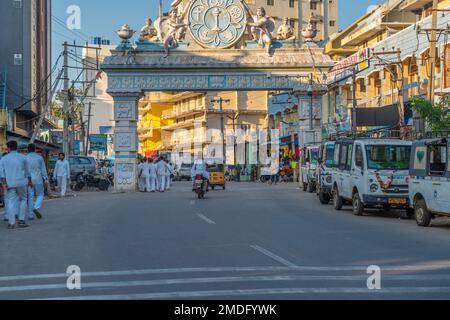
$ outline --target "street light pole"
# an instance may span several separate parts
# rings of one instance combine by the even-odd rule
[[[308,94],[310,97],[310,107],[309,122],[309,126],[311,131],[314,130],[313,119],[313,94],[314,96],[313,87],[313,75],[311,74],[309,82],[308,90]]]

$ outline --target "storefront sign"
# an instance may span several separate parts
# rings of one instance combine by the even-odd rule
[[[106,152],[107,150],[107,144],[108,136],[106,135],[99,134],[97,135],[90,135],[89,139],[90,141],[90,150],[93,151],[102,151]]]
[[[355,72],[358,73],[370,67],[370,48],[365,48],[367,49],[362,50],[339,62],[331,69],[327,76],[327,80],[328,84],[331,84],[345,79],[353,75],[353,67],[355,68]]]

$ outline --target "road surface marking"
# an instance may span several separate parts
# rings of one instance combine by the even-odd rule
[[[346,282],[352,282],[356,281],[366,285],[367,275],[345,276],[332,276],[290,275],[276,275],[274,276],[257,276],[215,277],[191,278],[164,279],[148,280],[111,281],[107,282],[86,282],[82,283],[82,289],[99,288],[107,289],[124,287],[125,288],[137,287],[160,286],[192,284],[219,283],[259,282],[305,281],[309,282],[313,281]],[[0,287],[0,293],[4,293],[28,291],[44,291],[58,289],[67,289],[66,284],[58,284],[27,285],[17,286]],[[384,276],[383,281],[435,281],[450,280],[450,275],[431,275],[416,275],[412,276]],[[387,287],[388,290],[392,288]]]
[[[121,276],[157,274],[172,274],[195,273],[208,273],[231,272],[330,272],[361,271],[365,273],[367,269],[367,266],[342,266],[328,267],[306,266],[296,266],[292,267],[276,266],[259,266],[255,267],[215,267],[183,268],[152,269],[134,270],[111,271],[89,272],[83,272],[82,277],[98,277]],[[0,282],[33,280],[42,279],[67,278],[69,276],[65,273],[57,273],[55,274],[18,275],[12,276],[4,276],[0,277]],[[382,272],[390,272],[394,271],[399,272],[404,272],[431,271],[425,266],[391,266],[389,267],[382,267]],[[449,269],[449,266],[442,266],[442,269]],[[435,270],[435,266],[433,266],[432,270]]]
[[[251,247],[256,250],[265,255],[282,264],[288,267],[293,268],[297,267],[295,264],[273,253],[257,245],[252,245]]]
[[[201,291],[173,292],[155,293],[133,294],[105,295],[78,296],[74,297],[61,297],[42,299],[35,300],[118,300],[163,299],[202,298],[239,296],[278,295],[307,294],[368,294],[372,295],[395,294],[412,294],[425,293],[432,294],[443,293],[450,293],[450,287],[422,287],[418,288],[406,287],[391,288],[378,290],[370,290],[366,288],[273,288],[261,289],[227,290]]]
[[[198,213],[197,216],[209,224],[213,225],[217,224],[216,223],[202,214]]]

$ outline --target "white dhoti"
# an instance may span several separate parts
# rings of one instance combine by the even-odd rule
[[[150,179],[150,190],[151,192],[155,192],[157,189],[157,177],[155,176],[150,176],[149,181]]]

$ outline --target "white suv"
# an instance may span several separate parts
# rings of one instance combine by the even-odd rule
[[[383,208],[388,210],[392,208],[405,208],[409,218],[414,214],[409,208],[409,200],[408,191],[411,142],[391,139],[379,139],[355,140],[345,139],[336,142],[334,155],[332,179],[333,183],[332,195],[334,208],[340,211],[346,201],[352,204],[354,214],[359,216],[363,214],[365,208]]]
[[[308,192],[313,193],[316,187],[316,170],[318,165],[319,153],[319,146],[310,146],[302,148],[300,158],[300,184],[304,191]]]
[[[329,204],[331,199],[332,183],[332,166],[334,158],[335,144],[336,142],[332,141],[323,143],[320,147],[319,156],[319,163],[318,167],[316,171],[316,180],[317,182],[316,191],[322,204]]]
[[[450,216],[450,139],[435,139],[415,142],[412,149],[410,170],[411,180],[409,193],[411,205],[415,212],[416,221],[419,226],[429,226],[431,219],[437,216]]]

